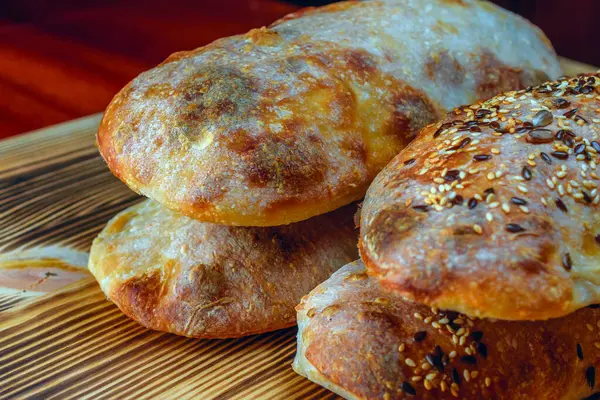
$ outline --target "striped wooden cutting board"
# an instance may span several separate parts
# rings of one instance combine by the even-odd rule
[[[295,350],[295,328],[236,340],[195,340],[147,330],[126,317],[106,299],[85,268],[90,243],[111,216],[142,199],[110,174],[94,147],[94,135],[101,116],[96,115],[0,142],[0,399],[13,398],[69,399],[74,398],[124,398],[281,399],[336,398],[332,394],[294,373],[290,366]],[[595,68],[565,60],[564,65],[567,74],[589,71]]]

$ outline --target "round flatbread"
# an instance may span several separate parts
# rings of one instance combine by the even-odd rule
[[[384,285],[410,299],[441,308],[452,309],[473,316],[513,320],[545,319],[563,316],[590,304],[600,303],[600,195],[598,191],[600,154],[600,73],[553,82],[497,96],[487,101],[456,109],[438,123],[428,127],[380,173],[369,189],[361,213],[361,255],[370,273],[377,276]]]
[[[354,226],[353,215],[357,207],[352,204],[333,212],[298,223],[280,227],[266,228],[231,227],[199,222],[167,209],[153,201],[147,200],[122,212],[113,218],[95,240],[91,249],[89,269],[99,282],[103,291],[124,313],[148,328],[197,338],[216,338],[237,337],[279,329],[295,325],[295,306],[301,298],[338,268],[357,257],[356,241],[358,233]]]
[[[545,321],[496,321],[476,319],[454,312],[432,309],[428,306],[408,301],[383,289],[376,278],[368,277],[361,261],[343,267],[304,298],[298,308],[298,349],[293,366],[296,372],[350,400],[401,399],[445,400],[464,399],[469,400],[594,399],[600,372],[598,341],[600,308],[585,308],[562,318]]]
[[[438,119],[446,110],[501,92],[543,82],[547,77],[557,78],[561,72],[555,53],[541,31],[523,19],[484,1],[397,0],[387,1],[345,2],[293,14],[269,27],[217,41],[199,49],[174,54],[159,66],[140,75],[118,93],[107,109],[98,132],[98,147],[113,173],[134,190],[199,221],[242,226],[273,226],[295,222],[328,212],[363,197],[372,179],[424,126]]]

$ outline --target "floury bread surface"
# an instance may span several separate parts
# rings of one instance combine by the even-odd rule
[[[471,0],[392,0],[384,1],[344,2],[294,13],[268,27],[220,40],[196,50],[175,53],[160,65],[140,75],[117,94],[104,115],[97,139],[100,151],[114,174],[135,190],[169,207],[201,221],[230,225],[269,226],[291,223],[327,212],[363,197],[373,177],[426,125],[436,120],[453,107],[486,98],[503,91],[520,88],[560,76],[561,71],[555,53],[543,32],[525,20],[487,2]]]
[[[593,74],[548,83],[528,90],[504,93],[487,101],[455,109],[438,123],[428,127],[379,174],[369,189],[361,213],[361,255],[370,273],[379,278],[384,286],[408,298],[432,306],[464,312],[469,315],[511,320],[545,319],[563,316],[588,305],[600,303],[600,176],[600,75]]]
[[[150,199],[117,214],[94,241],[91,251],[89,269],[99,282],[104,293],[128,316],[149,328],[191,337],[206,338],[237,337],[270,331],[296,325],[294,308],[300,298],[346,263],[357,257],[356,245],[358,233],[352,220],[357,207],[352,204],[327,214],[294,224],[280,227],[262,228],[232,227],[199,222],[165,208]]]

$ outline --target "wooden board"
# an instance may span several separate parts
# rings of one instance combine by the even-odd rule
[[[81,255],[88,250],[92,240],[111,216],[142,199],[111,175],[95,149],[94,136],[100,116],[95,115],[0,142],[0,285],[13,285],[18,271],[35,271],[22,275],[19,288],[12,287],[7,295],[0,294],[0,398],[78,398],[126,398],[279,399],[335,398],[331,393],[295,374],[290,366],[295,350],[295,328],[234,340],[195,340],[147,330],[126,317],[106,299],[92,278],[88,277],[46,295],[40,287],[55,282],[55,286],[81,278]],[[591,66],[565,61],[564,66],[568,74],[593,70]]]

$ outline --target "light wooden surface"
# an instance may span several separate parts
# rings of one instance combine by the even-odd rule
[[[107,301],[92,278],[88,277],[52,293],[44,294],[44,287],[57,287],[87,275],[81,268],[92,240],[110,217],[142,199],[111,175],[95,149],[94,138],[100,115],[88,117],[9,139],[0,142],[0,286],[4,284],[6,292],[0,291],[0,399],[13,398],[69,399],[74,398],[161,398],[244,399],[257,398],[288,399],[331,398],[335,396],[294,373],[290,366],[295,350],[295,328],[236,340],[195,340],[147,330],[127,318],[111,303]],[[596,69],[579,63],[564,61],[565,72],[570,75]]]

